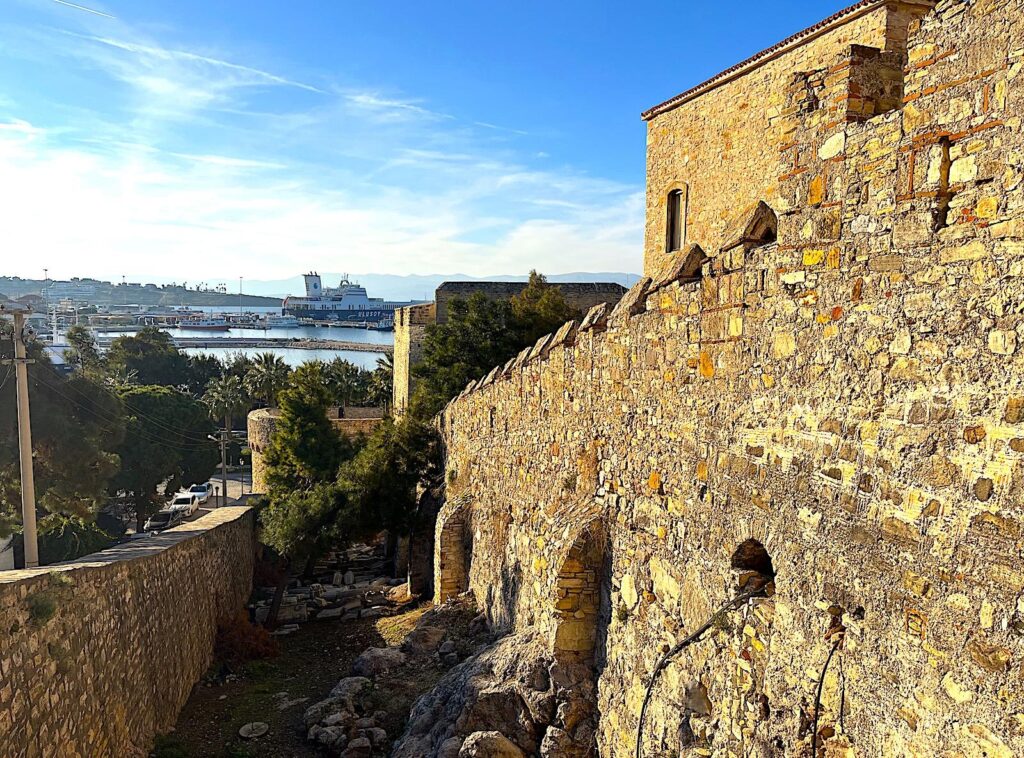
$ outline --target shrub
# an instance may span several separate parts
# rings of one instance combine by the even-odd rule
[[[30,618],[36,625],[43,625],[52,618],[56,611],[57,607],[57,600],[50,591],[44,591],[27,597]]]
[[[278,644],[265,628],[251,623],[245,610],[239,610],[235,615],[222,619],[218,624],[215,646],[215,655],[218,660],[232,667],[237,667],[249,661],[276,656],[280,650]]]

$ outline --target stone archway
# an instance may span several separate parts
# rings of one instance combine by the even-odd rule
[[[554,612],[553,651],[556,657],[570,660],[587,661],[593,658],[598,635],[598,627],[601,605],[601,585],[606,539],[603,524],[599,517],[594,517],[579,531],[568,549],[557,576],[554,589]]]
[[[437,519],[434,562],[435,570],[434,584],[435,602],[439,604],[468,590],[472,558],[471,500],[465,496],[446,503],[442,508]]]

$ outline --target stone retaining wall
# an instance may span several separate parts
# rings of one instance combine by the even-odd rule
[[[192,688],[211,663],[217,620],[244,607],[252,586],[254,543],[254,512],[243,507],[225,507],[175,529],[69,563],[44,568],[0,573],[0,754],[14,758],[45,756],[96,758],[147,755],[155,735],[171,729]]]
[[[645,754],[808,755],[815,710],[819,711],[820,756],[1000,756],[1024,755],[1024,501],[1024,47],[1024,6],[1017,0],[943,0],[919,22],[900,23],[908,36],[899,107],[871,116],[862,103],[891,92],[892,55],[855,44],[788,72],[777,117],[786,123],[762,138],[774,144],[771,198],[733,213],[728,223],[695,224],[689,248],[656,263],[614,310],[598,308],[467,387],[439,418],[447,449],[448,497],[468,503],[455,511],[442,509],[436,531],[440,560],[465,550],[466,582],[494,624],[547,634],[555,650],[566,620],[579,621],[564,636],[584,650],[593,638],[601,756],[631,756],[648,677],[663,651],[712,618],[708,639],[680,653],[655,686],[644,734]],[[723,603],[772,573],[771,590],[731,611],[716,613]],[[686,169],[712,179],[719,166],[707,159]],[[650,207],[649,235],[657,236],[664,209]],[[469,522],[451,530],[451,515]]]

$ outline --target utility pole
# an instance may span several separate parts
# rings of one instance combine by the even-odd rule
[[[15,356],[13,362],[16,373],[22,509],[25,568],[38,568],[38,549],[36,523],[35,496],[28,386],[27,364],[34,362],[27,358],[25,339],[29,334],[25,322],[26,315],[32,311],[21,305],[4,303],[0,305],[0,313],[12,312],[14,320],[14,333],[13,337]]]
[[[226,428],[220,431],[218,438],[208,434],[208,438],[214,441],[219,441],[221,456],[222,490],[221,507],[226,506],[227,502],[227,476],[226,453],[226,445],[229,433],[229,429]]]

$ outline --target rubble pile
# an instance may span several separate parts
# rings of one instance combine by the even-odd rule
[[[406,581],[389,577],[390,561],[384,554],[383,544],[373,545],[358,545],[343,551],[330,553],[316,566],[311,582],[296,577],[289,582],[278,615],[279,628],[273,633],[279,635],[292,633],[301,624],[313,619],[317,620],[371,618],[385,614],[389,607],[389,591]],[[250,607],[255,623],[263,624],[269,615],[275,591],[275,587],[261,587],[256,590],[254,603]]]

